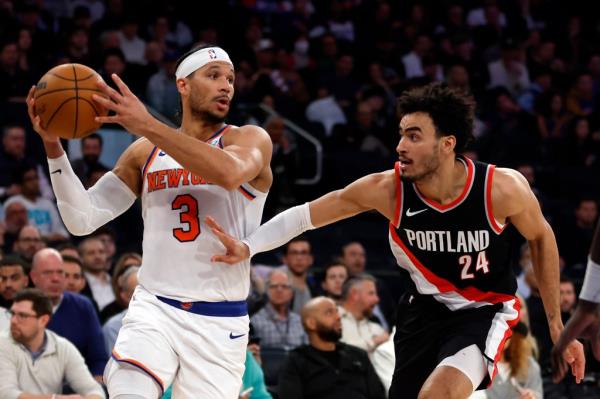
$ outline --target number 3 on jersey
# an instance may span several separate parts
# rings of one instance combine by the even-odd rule
[[[459,264],[462,266],[461,277],[462,280],[472,279],[475,278],[474,273],[469,272],[470,267],[473,261],[473,255],[462,255],[459,259]],[[488,264],[489,266],[485,250],[478,253],[475,272],[482,270],[485,275],[489,272]]]
[[[194,241],[199,235],[201,231],[200,228],[200,223],[198,213],[198,202],[191,194],[183,194],[176,196],[172,203],[172,210],[181,210],[179,215],[181,224],[187,224],[186,228],[177,227],[172,230],[174,237],[181,242],[185,242]]]

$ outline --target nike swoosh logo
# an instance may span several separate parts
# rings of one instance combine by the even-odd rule
[[[162,156],[166,155],[166,153],[162,151],[160,151],[158,155],[158,156]]]
[[[55,174],[56,173],[60,174],[62,173],[62,169],[58,169],[52,172],[51,173],[51,174]]]
[[[240,338],[241,337],[245,335],[246,334],[234,335],[233,332],[230,332],[229,338],[233,340],[234,339]]]
[[[410,207],[406,212],[406,216],[409,217],[419,214],[423,212],[427,211],[427,208],[416,211],[411,212]]]

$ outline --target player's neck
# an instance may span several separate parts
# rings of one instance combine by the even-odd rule
[[[194,119],[190,116],[184,116],[179,130],[183,133],[189,136],[194,137],[200,140],[205,141],[209,139],[217,131],[225,125],[223,122],[217,122],[217,123],[200,120],[196,118]]]
[[[462,162],[455,158],[451,157],[445,160],[442,160],[436,172],[415,183],[419,192],[427,198],[443,205],[450,203],[458,197],[463,190],[467,176],[467,170]]]

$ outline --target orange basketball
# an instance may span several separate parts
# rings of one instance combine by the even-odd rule
[[[35,110],[41,119],[41,126],[50,133],[66,139],[79,138],[91,134],[99,128],[101,124],[94,121],[95,116],[106,116],[109,111],[92,100],[92,94],[104,95],[95,84],[103,79],[93,69],[81,64],[62,64],[51,69],[41,78],[37,84],[35,92]]]

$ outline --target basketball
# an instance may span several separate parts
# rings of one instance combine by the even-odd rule
[[[62,64],[51,69],[41,78],[37,84],[35,92],[35,113],[40,116],[42,128],[54,135],[67,139],[80,138],[90,134],[97,130],[101,124],[94,121],[95,116],[106,116],[109,111],[92,100],[92,95],[97,94],[105,96],[97,87],[97,82],[103,79],[93,69],[81,64]]]

